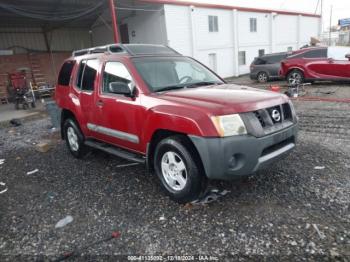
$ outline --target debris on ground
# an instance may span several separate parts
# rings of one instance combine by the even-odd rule
[[[49,151],[51,147],[49,143],[47,142],[41,142],[39,143],[35,146],[35,147],[38,152],[45,153]]]
[[[31,175],[36,173],[40,170],[37,169],[27,172],[27,175]]]
[[[116,232],[112,232],[111,236],[108,237],[91,243],[80,248],[64,254],[60,257],[54,260],[55,262],[62,261],[76,257],[80,255],[82,251],[92,247],[99,244],[110,241],[110,240],[118,238],[122,235],[121,234],[119,231],[114,231]]]
[[[11,121],[10,119],[10,124],[15,127],[17,127],[22,125],[21,121],[18,119],[12,119]]]
[[[191,202],[191,204],[196,205],[203,205],[211,203],[230,193],[230,191],[225,190],[221,191],[217,189],[212,189],[208,191],[204,194],[204,195],[197,200]]]
[[[323,166],[315,166],[314,169],[317,170],[322,170],[326,168]]]
[[[56,223],[55,228],[60,228],[64,227],[70,223],[73,222],[73,217],[69,215],[67,216]]]
[[[0,194],[6,193],[5,192],[9,189],[5,186],[7,185],[3,182],[0,182]]]
[[[163,216],[162,215],[159,219],[159,221],[165,221],[167,219]]]
[[[0,165],[4,164],[5,160],[6,159],[0,159]]]
[[[324,233],[321,232],[316,224],[313,224],[313,226],[317,233],[321,239],[324,239],[325,237]]]

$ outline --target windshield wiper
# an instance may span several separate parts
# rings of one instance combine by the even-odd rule
[[[182,89],[186,87],[183,85],[175,85],[171,86],[168,86],[161,88],[155,91],[157,92],[161,92],[173,90]]]
[[[155,92],[161,92],[173,90],[189,88],[193,88],[201,86],[218,85],[223,84],[219,82],[215,82],[203,81],[202,82],[192,83],[187,84],[189,85],[183,84],[179,85],[167,86],[159,89]]]
[[[184,86],[187,88],[193,88],[203,86],[215,85],[219,85],[223,83],[217,82],[211,82],[207,81],[203,81],[201,82],[194,83]]]

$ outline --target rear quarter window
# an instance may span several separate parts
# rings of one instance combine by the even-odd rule
[[[287,55],[285,54],[281,55],[278,55],[272,56],[267,59],[267,63],[270,64],[280,63],[281,61],[287,57]]]
[[[72,71],[74,67],[75,63],[74,61],[68,61],[64,63],[59,73],[58,81],[58,85],[67,86],[69,86],[71,77]]]
[[[263,58],[256,58],[254,61],[254,65],[263,65],[267,63],[265,59]]]

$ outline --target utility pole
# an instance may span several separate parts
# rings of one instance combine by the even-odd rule
[[[116,9],[114,4],[114,0],[109,0],[110,11],[111,13],[112,22],[114,37],[114,41],[116,44],[119,43],[119,35],[117,22]]]
[[[332,30],[331,32],[332,22],[332,17],[333,13],[332,15],[333,11],[333,5],[331,5],[330,17],[330,21],[329,34],[329,46],[331,46],[331,36]]]
[[[321,31],[323,34],[323,0],[321,0]]]

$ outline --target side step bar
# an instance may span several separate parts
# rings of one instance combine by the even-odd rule
[[[130,161],[139,163],[144,164],[146,163],[146,158],[134,153],[128,151],[111,145],[93,140],[85,140],[85,145],[108,153],[110,154]]]

